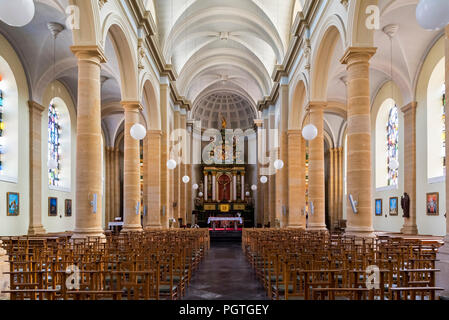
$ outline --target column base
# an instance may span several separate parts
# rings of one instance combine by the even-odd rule
[[[345,231],[345,235],[349,236],[353,236],[361,238],[376,238],[377,236],[374,232],[374,230],[370,228],[351,227],[347,227]]]
[[[47,233],[43,226],[44,225],[33,225],[35,226],[30,226],[28,230],[28,235],[43,235]]]
[[[71,239],[85,239],[89,237],[98,237],[104,239],[106,238],[103,230],[101,229],[96,228],[94,229],[75,229],[71,237]]]
[[[449,237],[446,237],[445,242],[443,246],[439,248],[438,253],[436,259],[436,266],[435,264],[436,269],[440,269],[440,272],[436,272],[436,286],[444,288],[444,291],[438,292],[439,296],[449,297]]]
[[[308,230],[317,231],[322,231],[326,230],[327,232],[327,228],[326,225],[320,224],[312,224],[310,222],[306,229]]]
[[[161,229],[162,229],[162,225],[160,224],[156,224],[152,225],[149,225],[144,227],[144,230]]]
[[[287,228],[296,229],[301,229],[305,230],[305,227],[303,225],[295,224],[289,224],[288,223]]]
[[[408,226],[403,226],[400,231],[401,233],[409,235],[416,235],[418,234],[418,230],[417,225],[406,225]]]
[[[142,226],[139,224],[137,225],[126,225],[122,228],[121,233],[132,232],[142,232],[143,230]]]

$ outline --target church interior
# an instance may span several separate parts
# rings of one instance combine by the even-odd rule
[[[449,191],[446,175],[446,158],[449,152],[445,134],[449,65],[449,0],[0,0],[0,300],[449,300],[449,220],[446,215]]]

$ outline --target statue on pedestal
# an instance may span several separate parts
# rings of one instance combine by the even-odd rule
[[[409,196],[405,191],[404,194],[401,198],[401,207],[403,211],[403,217],[405,218],[409,218],[410,216],[410,200]]]

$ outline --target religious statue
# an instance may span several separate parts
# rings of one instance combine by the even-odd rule
[[[410,200],[409,196],[405,191],[404,194],[401,198],[401,205],[403,212],[403,217],[405,218],[409,218],[410,216],[410,211],[409,213],[410,207]]]
[[[222,129],[226,129],[227,125],[226,119],[222,116]]]

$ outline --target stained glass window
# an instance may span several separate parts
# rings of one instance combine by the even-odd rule
[[[442,128],[441,133],[442,147],[441,151],[442,163],[444,169],[445,167],[446,153],[445,148],[446,150],[446,146],[445,139],[446,141],[445,122],[445,110],[446,100],[445,89],[445,85],[443,85],[442,94],[442,104],[441,108],[442,120],[441,118],[442,123],[441,124]]]
[[[391,109],[389,113],[387,128],[387,159],[388,181],[388,185],[397,185],[398,175],[398,169],[390,169],[390,163],[393,159],[399,162],[398,153],[398,138],[399,134],[398,129],[398,109],[395,104]]]
[[[60,171],[61,167],[60,162],[61,155],[60,154],[61,149],[60,142],[61,127],[60,124],[60,117],[54,105],[50,104],[49,108],[48,117],[48,159],[49,167],[48,171],[49,179],[49,184],[55,186],[59,186],[60,180]]]

